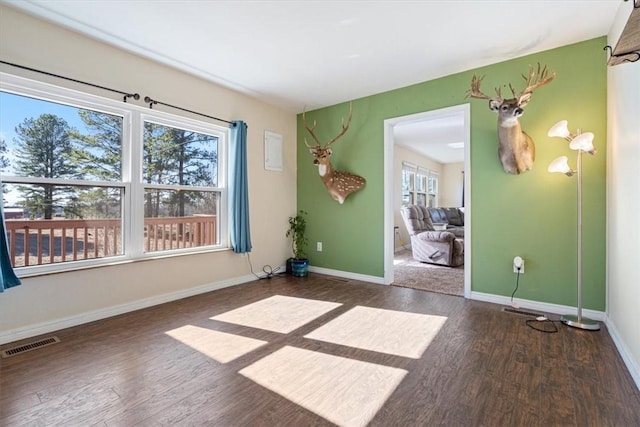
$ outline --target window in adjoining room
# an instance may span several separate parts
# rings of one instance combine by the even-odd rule
[[[412,170],[403,166],[402,175],[402,205],[409,205],[414,204],[414,190],[415,170]]]
[[[434,172],[407,162],[403,162],[402,167],[402,204],[407,205],[414,204],[429,207],[436,207],[438,196],[438,174]]]

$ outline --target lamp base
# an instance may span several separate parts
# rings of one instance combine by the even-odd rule
[[[581,329],[588,330],[596,331],[600,329],[600,325],[599,322],[583,317],[582,316],[579,320],[578,316],[572,315],[563,315],[561,318],[561,322],[569,326]]]

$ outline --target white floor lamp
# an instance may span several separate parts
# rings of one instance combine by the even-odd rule
[[[577,261],[577,315],[563,315],[561,321],[565,324],[577,328],[588,330],[600,330],[600,324],[596,321],[586,318],[582,316],[582,154],[586,152],[593,155],[596,151],[593,145],[594,134],[590,132],[582,133],[578,130],[576,135],[569,132],[566,119],[554,124],[548,133],[549,137],[560,137],[570,142],[569,148],[577,151],[577,170],[572,170],[568,164],[568,156],[563,156],[559,157],[552,161],[548,168],[548,172],[554,172],[563,173],[570,177],[577,173],[577,248],[578,252]]]

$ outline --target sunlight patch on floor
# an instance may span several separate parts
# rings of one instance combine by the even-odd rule
[[[417,359],[421,357],[424,352],[446,321],[447,317],[382,309],[361,306],[357,306],[308,334],[304,337],[346,346]]]
[[[243,369],[239,373],[266,388],[340,426],[366,426],[408,373],[404,370],[288,346],[286,346]]]
[[[220,363],[227,363],[252,351],[268,343],[267,342],[259,340],[217,331],[191,325],[186,325],[166,332],[166,334],[199,352],[215,360]]]
[[[241,307],[210,318],[214,320],[262,329],[280,333],[288,333],[308,323],[343,304],[338,303],[284,296],[276,295]]]

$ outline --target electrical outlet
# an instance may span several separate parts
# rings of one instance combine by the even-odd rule
[[[320,240],[318,243],[317,241],[317,250],[318,252],[322,252],[323,248],[322,243]]]
[[[516,273],[520,274],[524,274],[524,259],[519,256],[515,256],[513,260],[513,272]]]

